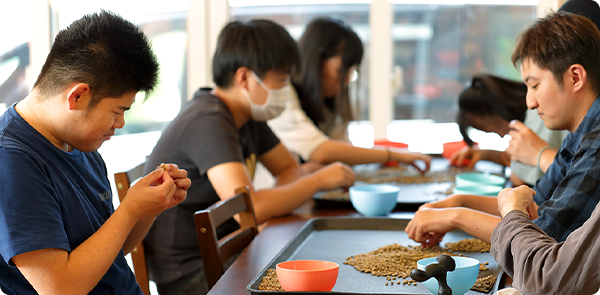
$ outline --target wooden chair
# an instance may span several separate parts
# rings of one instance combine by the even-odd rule
[[[144,295],[150,295],[148,272],[146,264],[144,248],[142,242],[131,251],[131,256],[133,263],[135,277]],[[143,176],[144,163],[141,163],[132,169],[125,172],[115,173],[114,176],[115,181],[120,202],[122,202],[126,195],[131,183]]]
[[[242,250],[247,246],[258,233],[257,224],[251,200],[248,186],[236,189],[235,194],[232,198],[227,199],[214,204],[206,209],[195,212],[194,217],[201,255],[203,261],[209,289],[212,288],[225,271],[223,263],[233,255]],[[216,228],[224,222],[236,215],[239,214],[240,229],[219,240],[217,239]]]

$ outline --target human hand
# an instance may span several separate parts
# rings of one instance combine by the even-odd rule
[[[482,159],[482,152],[479,148],[478,150],[468,146],[464,146],[461,150],[457,151],[450,156],[450,164],[456,166],[466,166],[469,168],[473,168],[476,163]]]
[[[329,190],[339,188],[341,187],[346,188],[352,186],[356,178],[355,174],[351,167],[343,163],[339,162],[335,162],[315,171],[313,175],[319,182],[319,190]]]
[[[184,201],[187,194],[187,190],[191,184],[186,171],[178,168],[175,164],[163,164],[141,179],[129,189],[126,196],[120,206],[125,208],[136,221],[149,217],[153,217],[170,208]]]
[[[411,165],[417,169],[422,173],[429,171],[431,163],[431,157],[417,152],[407,152],[392,152],[392,160],[401,162],[407,164]],[[424,162],[425,166],[426,167],[422,168],[417,164],[420,162]]]
[[[531,166],[537,166],[537,158],[540,150],[549,144],[542,139],[533,131],[518,120],[514,120],[509,123],[510,132],[508,133],[511,137],[508,148],[505,151],[510,154],[512,159]]]
[[[502,218],[509,212],[513,210],[519,210],[527,214],[531,220],[537,213],[532,211],[537,207],[533,200],[533,196],[535,195],[535,191],[527,186],[523,185],[515,188],[506,188],[501,191],[498,195],[497,199],[498,205],[498,210]]]
[[[439,243],[447,232],[454,229],[451,222],[456,210],[451,208],[449,209],[430,209],[420,210],[416,212],[414,218],[409,223],[405,229],[409,238],[417,242],[421,243],[422,246],[426,248],[431,248]]]

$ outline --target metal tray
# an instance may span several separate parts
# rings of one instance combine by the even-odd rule
[[[408,238],[404,228],[409,223],[409,219],[371,218],[316,218],[308,221],[303,227],[246,288],[252,294],[298,294],[302,293],[311,294],[431,294],[420,282],[416,286],[400,285],[386,286],[387,279],[358,271],[352,266],[343,264],[347,257],[368,252],[385,245],[395,243],[405,246],[418,244]],[[290,260],[301,260],[304,259],[328,260],[340,264],[338,278],[336,284],[331,292],[292,292],[262,291],[258,288],[268,269],[275,269],[277,263]],[[490,253],[466,252],[464,254],[473,258],[479,259],[481,263],[488,262],[489,270],[481,273],[480,277],[494,275],[497,279],[490,293],[483,293],[472,291],[465,293],[470,295],[479,294],[492,294],[497,290],[502,274],[502,270]],[[453,242],[472,237],[462,231],[455,230],[447,233],[442,241],[442,245],[448,242]]]
[[[400,188],[397,199],[397,203],[396,210],[402,210],[410,209],[413,207],[417,208],[423,204],[443,199],[448,196],[445,192],[454,186],[454,181],[451,182],[429,183],[408,184],[392,182],[387,184],[397,185]],[[322,207],[345,208],[353,208],[349,200],[337,199],[326,199],[322,197],[325,192],[319,192],[313,196],[316,205]],[[475,166],[475,171],[492,173],[504,175],[504,167],[495,163],[487,161],[479,161]],[[443,171],[448,169],[449,165],[449,161],[442,158],[433,158],[431,164],[430,171]],[[369,164],[367,165],[357,165],[356,170],[380,169],[380,164]],[[355,185],[367,184],[358,180]]]

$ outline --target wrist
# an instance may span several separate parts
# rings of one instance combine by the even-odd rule
[[[540,172],[544,173],[544,171],[540,166],[540,162],[543,154],[546,150],[551,149],[551,146],[549,145],[547,145],[541,149],[538,154],[537,159],[537,167]]]
[[[464,204],[465,195],[462,195],[458,194],[460,195],[455,195],[449,198],[448,199],[449,203],[449,207],[464,207],[463,202]]]
[[[133,228],[140,220],[133,211],[129,208],[128,204],[122,203],[121,203],[117,209],[113,214],[113,216],[118,216],[121,220],[119,223],[125,228]]]
[[[461,223],[462,217],[465,212],[461,212],[466,210],[464,209],[466,208],[455,208],[453,209],[449,209],[451,213],[447,215],[448,217],[447,223],[454,229],[459,228],[461,228]]]

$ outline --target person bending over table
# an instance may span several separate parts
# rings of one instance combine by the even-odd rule
[[[298,43],[302,58],[301,73],[292,79],[291,98],[287,101],[285,109],[280,116],[268,121],[269,126],[287,148],[308,163],[312,162],[327,164],[338,161],[351,165],[395,161],[411,165],[423,173],[430,169],[431,157],[415,152],[409,152],[390,148],[384,149],[355,147],[348,140],[348,125],[352,117],[351,105],[349,98],[349,78],[360,65],[363,53],[363,46],[361,40],[348,24],[338,18],[314,18],[309,24]],[[306,164],[307,170],[311,171],[311,164]]]
[[[533,186],[551,164],[557,151],[568,132],[562,130],[558,131],[547,129],[535,110],[528,110],[526,103],[527,88],[524,83],[505,79],[492,75],[481,74],[473,76],[471,81],[460,94],[458,99],[459,109],[457,120],[460,132],[468,146],[452,155],[449,161],[454,165],[462,166],[464,160],[469,158],[468,167],[472,168],[479,160],[486,160],[511,167],[511,183],[515,186],[522,184]],[[508,134],[512,137],[506,151],[486,150],[470,147],[474,144],[466,132],[469,126],[488,132],[494,132],[502,137]]]
[[[533,188],[536,192],[531,210],[534,222],[550,236],[558,241],[564,241],[569,234],[581,226],[591,215],[593,209],[600,199],[600,168],[599,158],[600,130],[600,59],[596,58],[600,47],[600,33],[590,20],[584,17],[566,12],[559,12],[537,20],[519,36],[512,58],[514,65],[520,64],[521,75],[528,88],[527,104],[530,109],[536,109],[547,128],[555,130],[569,130],[569,134],[563,143],[554,161]],[[444,200],[423,205],[406,227],[409,237],[426,246],[432,246],[438,243],[446,232],[458,228],[489,243],[493,229],[501,221],[495,198],[470,195],[453,195]],[[570,44],[581,44],[574,47]]]
[[[176,165],[166,165],[153,169],[130,188],[122,203],[114,211],[110,185],[105,164],[97,149],[125,124],[124,112],[130,108],[138,91],[152,92],[157,82],[159,65],[147,38],[138,27],[110,12],[103,11],[96,14],[86,15],[58,33],[33,89],[25,99],[7,109],[0,119],[0,173],[2,177],[0,204],[0,287],[7,294],[143,294],[124,256],[141,242],[156,215],[184,200],[190,183],[185,170],[178,169]]]
[[[150,278],[155,281],[160,294],[206,294],[208,288],[199,249],[193,216],[195,211],[204,209],[221,200],[233,197],[236,188],[250,186],[250,193],[257,221],[259,225],[272,217],[287,214],[311,198],[318,191],[351,186],[355,178],[352,168],[342,163],[336,162],[318,169],[307,175],[291,154],[279,141],[265,122],[281,113],[290,94],[290,77],[300,66],[300,54],[296,43],[282,26],[267,20],[253,20],[249,22],[232,22],[226,25],[219,35],[212,65],[213,79],[217,87],[213,89],[201,88],[163,132],[147,161],[146,170],[162,162],[174,162],[188,171],[192,182],[186,201],[160,215],[145,238]],[[276,177],[277,181],[275,188],[255,190],[251,184],[258,160]],[[217,230],[219,235],[223,236],[237,229],[237,223],[232,219]]]

